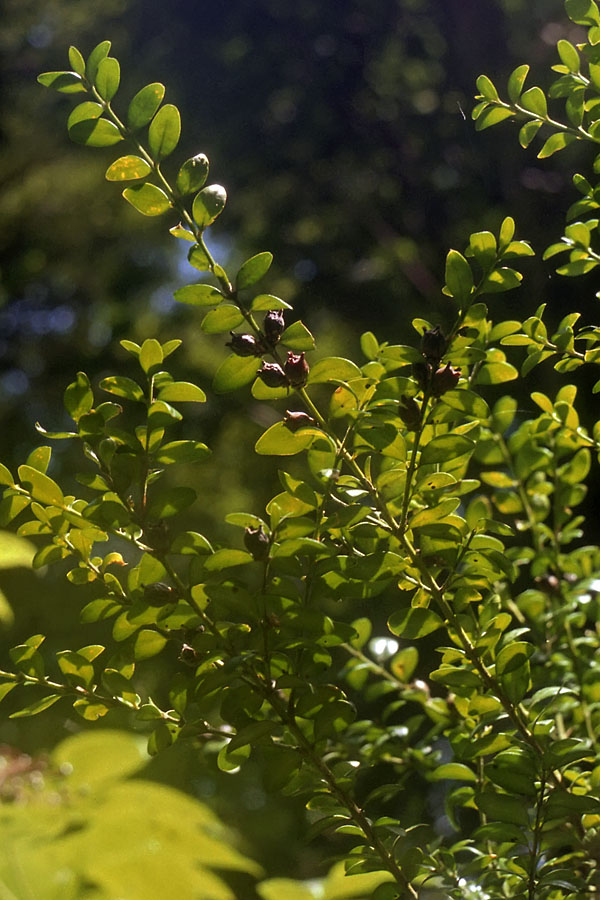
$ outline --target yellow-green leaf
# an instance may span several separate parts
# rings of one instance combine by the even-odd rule
[[[170,201],[165,192],[153,184],[147,183],[142,184],[126,188],[123,192],[123,197],[140,213],[147,216],[157,216],[162,214],[169,210],[171,206]]]
[[[107,180],[116,182],[139,179],[144,177],[151,172],[151,168],[149,164],[140,157],[133,155],[129,155],[117,159],[107,170],[105,176]]]

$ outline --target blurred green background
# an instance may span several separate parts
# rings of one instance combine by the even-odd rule
[[[230,197],[225,212],[208,235],[212,251],[227,267],[268,248],[276,257],[264,289],[288,299],[316,336],[320,353],[356,354],[360,332],[372,329],[380,339],[409,344],[413,315],[424,315],[443,326],[450,316],[440,291],[447,248],[464,246],[471,230],[494,229],[507,213],[516,219],[519,237],[530,240],[539,252],[560,234],[561,213],[573,199],[568,171],[586,163],[585,147],[538,163],[535,146],[522,152],[511,125],[476,135],[470,117],[476,76],[485,71],[502,87],[513,68],[527,60],[546,82],[560,36],[577,42],[578,30],[565,19],[561,0],[349,0],[334,4],[315,0],[231,0],[227,3],[181,0],[3,0],[1,5],[0,62],[3,87],[0,98],[0,459],[13,468],[39,441],[32,424],[38,420],[51,430],[67,426],[61,394],[77,370],[84,369],[93,380],[115,372],[132,374],[119,338],[184,337],[184,346],[173,358],[174,373],[209,390],[209,402],[189,415],[184,433],[207,442],[214,450],[211,461],[196,471],[194,485],[210,502],[193,508],[194,528],[226,536],[225,512],[245,509],[259,514],[273,492],[276,467],[253,461],[252,443],[276,414],[247,395],[210,399],[210,377],[227,352],[221,341],[202,334],[195,311],[172,301],[173,289],[195,279],[180,244],[166,232],[175,221],[142,218],[123,202],[116,186],[104,182],[104,170],[117,154],[70,145],[64,125],[73,100],[36,85],[38,72],[66,67],[66,48],[73,43],[86,55],[98,41],[109,38],[122,65],[122,84],[113,105],[118,112],[144,83],[161,80],[183,115],[183,134],[170,174],[185,157],[204,151],[212,162],[210,180],[225,184]],[[249,764],[242,780],[218,773],[193,748],[176,748],[150,764],[147,775],[177,786],[207,803],[244,834],[244,850],[271,874],[311,875],[336,846],[299,844],[304,818],[301,806],[265,792],[259,767]],[[15,623],[4,622],[2,650],[37,630],[47,633],[51,650],[84,644],[90,637],[78,623],[78,591],[59,577],[40,578],[24,570],[1,572],[0,584],[14,606]],[[551,323],[562,317],[576,290],[537,259],[528,263],[525,287],[502,300],[505,319],[548,300]],[[35,753],[80,730],[83,723],[49,713],[27,722],[0,720],[0,741]],[[69,485],[74,462],[70,447],[58,444],[51,473]],[[578,278],[579,305],[591,316],[594,284]],[[112,727],[128,725],[110,716]]]

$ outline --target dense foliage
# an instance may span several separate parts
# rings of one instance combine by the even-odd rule
[[[269,405],[255,452],[286,460],[265,513],[230,511],[230,542],[194,530],[188,512],[196,500],[194,468],[210,454],[207,445],[188,434],[179,404],[205,402],[203,389],[167,371],[180,340],[121,342],[137,364],[137,376],[107,375],[96,388],[82,371],[66,389],[63,402],[73,424],[68,431],[40,431],[49,441],[79,441],[86,467],[77,475],[79,497],[50,477],[51,447],[35,449],[15,474],[1,465],[1,523],[16,521],[19,537],[37,542],[33,568],[67,563],[67,577],[81,595],[81,619],[99,641],[44,657],[40,633],[10,650],[11,667],[0,673],[0,692],[19,718],[67,702],[87,722],[126,712],[131,725],[147,727],[152,755],[186,739],[204,747],[226,773],[258,761],[268,787],[306,800],[312,837],[335,832],[348,875],[372,873],[368,891],[377,900],[409,897],[582,898],[598,891],[597,850],[600,820],[598,609],[600,547],[585,543],[580,507],[600,440],[600,422],[579,420],[576,384],[563,382],[553,397],[533,381],[539,364],[552,364],[561,379],[600,359],[600,328],[576,325],[580,314],[570,311],[548,332],[542,304],[518,320],[502,318],[502,295],[522,285],[521,263],[535,252],[507,216],[496,231],[474,232],[463,251],[451,250],[446,258],[443,324],[417,317],[412,344],[385,342],[369,331],[360,338],[364,361],[315,354],[315,339],[284,299],[255,287],[269,272],[273,255],[260,251],[231,274],[214,257],[204,236],[227,203],[224,187],[208,183],[209,161],[201,152],[168,171],[180,138],[180,113],[158,81],[141,88],[120,117],[113,106],[121,70],[105,40],[86,59],[71,46],[68,71],[43,73],[40,82],[82,100],[67,119],[71,139],[91,148],[130,144],[105,173],[132,206],[146,216],[177,215],[170,234],[188,246],[187,258],[201,280],[177,289],[176,300],[202,310],[202,332],[228,335],[229,355],[214,374],[214,395],[240,390]],[[594,0],[565,0],[567,15],[581,30],[581,43],[559,40],[557,76],[548,91],[526,86],[527,65],[511,73],[505,101],[487,76],[478,78],[477,129],[516,119],[524,147],[544,128],[541,160],[576,142],[600,142],[600,14]],[[560,255],[559,275],[578,278],[597,268],[598,189],[592,175],[573,177],[580,197],[569,210],[564,235],[544,252],[547,259]],[[282,883],[257,889],[266,899],[302,889]],[[564,119],[549,115],[547,99],[564,101]],[[529,376],[532,389],[524,409],[516,399]]]

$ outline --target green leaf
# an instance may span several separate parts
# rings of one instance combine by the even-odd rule
[[[216,551],[212,556],[208,557],[204,563],[205,569],[210,572],[223,570],[223,569],[246,564],[253,561],[252,555],[246,551],[233,549],[222,549]]]
[[[225,302],[220,304],[217,308],[213,309],[206,314],[201,324],[201,330],[208,334],[217,334],[233,330],[244,322],[244,316],[239,307],[231,303]]]
[[[266,273],[269,269],[273,260],[273,254],[269,252],[262,252],[248,259],[241,267],[236,278],[236,286],[237,290],[242,290],[247,288],[259,281]]]
[[[140,386],[132,379],[122,376],[110,376],[100,381],[100,387],[105,391],[117,396],[131,400],[144,402],[145,398],[144,392]]]
[[[181,421],[182,415],[172,405],[160,400],[156,400],[151,405],[148,412],[148,426],[150,430],[155,429],[159,429],[171,426],[177,421]]]
[[[441,402],[450,407],[478,419],[485,419],[489,417],[490,413],[488,405],[484,399],[473,391],[466,389],[457,389],[446,392],[441,398]]]
[[[545,809],[546,819],[557,818],[562,819],[569,818],[574,815],[578,815],[593,813],[600,814],[600,802],[597,798],[586,795],[578,795],[557,789],[551,795],[548,799]]]
[[[10,486],[14,485],[14,479],[8,468],[4,464],[0,463],[0,484]]]
[[[169,233],[174,237],[180,239],[193,243],[195,242],[195,237],[192,232],[185,228],[179,223],[178,225],[174,226],[169,229]]]
[[[68,131],[76,124],[82,121],[94,119],[98,119],[103,114],[103,108],[101,104],[89,101],[85,101],[77,105],[71,112],[67,120]]]
[[[109,707],[99,701],[94,701],[87,698],[82,698],[77,700],[73,704],[73,708],[85,721],[96,721],[105,715],[109,712]]]
[[[360,342],[361,350],[366,358],[369,360],[376,360],[379,354],[380,346],[375,335],[371,332],[366,332],[361,335]]]
[[[519,140],[520,144],[523,148],[527,148],[536,135],[543,123],[539,121],[535,120],[524,123],[519,132]]]
[[[537,115],[541,118],[547,118],[547,104],[546,97],[542,89],[536,86],[529,89],[522,94],[520,101],[520,105],[525,109]]]
[[[193,383],[183,382],[172,382],[161,388],[158,393],[158,399],[170,402],[206,402],[206,394],[202,389]]]
[[[69,93],[84,92],[85,88],[80,77],[77,73],[69,71],[54,71],[43,73],[37,76],[37,80],[41,85],[52,88],[63,93]]]
[[[300,321],[296,321],[284,330],[280,338],[280,343],[291,350],[300,351],[307,351],[315,348],[315,342],[313,336],[305,325]]]
[[[82,624],[86,624],[105,620],[122,611],[122,606],[110,597],[95,599],[84,606],[80,614],[80,620]]]
[[[592,26],[596,26],[600,25],[600,15],[598,11],[598,7],[594,0],[565,0],[565,7],[567,14],[572,21],[579,25]]]
[[[493,819],[519,826],[529,826],[529,818],[526,804],[523,804],[522,798],[511,797],[507,795],[488,791],[475,794],[475,802],[478,808],[489,817]]]
[[[192,266],[202,271],[210,271],[212,267],[211,261],[205,249],[201,245],[196,243],[190,249],[188,253],[188,260]]]
[[[12,648],[9,651],[9,657],[14,666],[21,672],[31,677],[43,679],[45,674],[43,659],[38,649],[45,639],[44,635],[38,634],[30,637],[22,644]]]
[[[433,781],[450,780],[456,780],[477,783],[478,781],[477,775],[467,766],[463,764],[454,762],[441,765],[434,770],[431,777]]]
[[[181,167],[177,176],[176,183],[176,189],[180,196],[184,196],[197,191],[202,188],[206,181],[209,170],[209,161],[205,154],[201,153],[185,161]]]
[[[93,84],[95,82],[100,62],[107,57],[111,47],[111,42],[107,40],[96,45],[89,55],[86,65],[86,76]]]
[[[480,93],[485,99],[493,102],[499,100],[499,96],[495,87],[489,78],[485,75],[480,75],[475,82]]]
[[[475,125],[476,131],[482,131],[505,120],[514,116],[515,114],[512,110],[501,107],[487,107],[477,118]]]
[[[251,389],[252,396],[256,399],[261,400],[266,400],[270,401],[289,397],[292,390],[290,385],[274,388],[269,387],[263,382],[261,378],[256,378]]]
[[[482,267],[487,267],[495,261],[497,252],[497,243],[495,235],[488,231],[471,234],[469,245],[471,251]]]
[[[51,694],[9,715],[10,719],[29,717],[39,714],[49,708],[61,698],[61,695],[57,694]]]
[[[535,252],[529,243],[522,241],[511,241],[504,251],[503,258],[508,259],[522,257],[534,256]],[[499,323],[500,329],[504,323]]]
[[[132,341],[128,340],[121,340],[120,344],[126,351],[130,353],[137,358],[139,357],[140,345]]]
[[[118,60],[112,57],[105,57],[99,62],[95,83],[98,92],[103,99],[109,102],[114,96],[118,89],[120,81],[120,66]]]
[[[127,118],[128,127],[134,130],[138,130],[145,126],[151,121],[163,100],[165,93],[165,86],[160,83],[153,83],[147,85],[135,94],[128,107]]]
[[[348,382],[353,379],[362,377],[362,373],[358,366],[349,360],[338,357],[328,357],[318,361],[311,367],[308,378],[307,384],[333,382]]]
[[[236,772],[244,761],[250,756],[251,748],[248,744],[229,753],[227,745],[221,749],[217,757],[217,764],[219,769],[224,772]]]
[[[460,504],[460,498],[447,498],[443,500],[436,506],[421,510],[415,513],[410,520],[409,527],[413,529],[436,522],[445,517],[453,513]]]
[[[141,346],[139,354],[139,361],[144,372],[148,373],[162,364],[164,360],[164,356],[161,344],[155,339],[146,339]]]
[[[432,610],[422,607],[409,607],[393,613],[388,620],[388,626],[391,632],[407,640],[417,639],[425,636],[444,626],[443,622],[439,615]]]
[[[508,81],[508,95],[511,102],[515,104],[519,103],[520,98],[523,88],[530,67],[525,64],[517,67],[511,74]]]
[[[25,465],[21,465],[18,470],[20,480],[23,485],[31,494],[34,499],[44,504],[63,508],[65,505],[65,498],[60,488],[50,477],[30,466]]]
[[[394,656],[389,665],[392,672],[397,679],[403,683],[408,683],[415,671],[419,660],[419,654],[417,648],[412,646],[408,646],[403,648]]]
[[[591,749],[589,741],[576,738],[570,738],[568,739],[556,740],[551,743],[547,751],[547,757],[553,768],[563,766],[589,757]],[[600,803],[597,799],[593,801],[597,804]]]
[[[167,104],[156,113],[150,125],[148,135],[148,143],[152,157],[155,161],[160,161],[172,153],[178,144],[181,131],[181,120],[178,108],[171,104]]]
[[[251,311],[265,311],[281,309],[292,309],[291,305],[283,300],[271,294],[258,294],[252,301],[250,308]]]
[[[291,456],[301,452],[309,447],[316,436],[322,436],[322,432],[315,428],[304,428],[296,432],[292,432],[281,422],[277,422],[268,429],[258,440],[255,447],[256,454],[265,455]]]
[[[558,132],[549,137],[544,144],[538,154],[538,158],[541,159],[547,158],[557,152],[561,151],[570,144],[577,140],[577,136],[570,134],[566,134],[563,132]]]
[[[57,653],[57,660],[59,668],[69,682],[86,688],[90,686],[93,681],[95,676],[95,672],[90,660],[83,654],[68,650]]]
[[[424,448],[421,455],[421,465],[426,465],[434,463],[442,463],[450,459],[456,458],[468,453],[472,453],[476,445],[472,440],[462,435],[450,434],[446,434],[432,439]]]
[[[128,155],[118,159],[106,170],[105,177],[108,181],[119,182],[143,178],[151,172],[151,168],[149,164],[140,157],[133,155]]]
[[[568,40],[562,39],[557,42],[557,49],[562,62],[573,73],[579,73],[580,69],[580,60],[578,51]]]
[[[213,184],[204,188],[195,196],[192,206],[192,214],[195,221],[200,228],[204,228],[210,225],[220,214],[223,210],[226,204],[227,196],[225,188],[217,184]]]
[[[75,382],[71,383],[65,390],[63,399],[65,408],[72,418],[77,422],[84,415],[90,412],[93,406],[94,398],[89,379],[85,372],[77,373]]]
[[[450,250],[447,256],[445,273],[446,287],[450,295],[461,303],[467,302],[473,288],[473,277],[471,269],[468,262],[462,254],[455,250]]]
[[[69,130],[69,136],[76,143],[91,147],[101,148],[111,146],[124,139],[118,128],[113,122],[103,118],[91,118],[76,122]]]
[[[219,304],[223,299],[223,295],[216,287],[206,284],[192,284],[181,287],[174,292],[175,299],[179,302],[197,306],[214,306]]]
[[[8,524],[26,508],[30,502],[29,498],[22,495],[4,496],[0,503],[0,525],[4,526]]]
[[[0,684],[0,702],[17,686],[17,682],[5,682]]]
[[[519,287],[522,280],[522,274],[513,269],[506,267],[494,269],[487,277],[480,290],[486,293],[494,293],[507,291]]]
[[[212,387],[216,393],[224,393],[235,390],[253,381],[262,362],[261,358],[243,358],[231,353],[220,365],[215,374]]]
[[[568,263],[560,267],[556,270],[558,274],[570,277],[577,277],[586,274],[594,269],[598,266],[598,263],[592,259],[587,258],[585,259],[578,259]]]
[[[123,191],[123,197],[140,213],[147,216],[157,216],[163,214],[171,208],[170,200],[163,190],[151,183],[145,183],[127,188]]]
[[[204,443],[191,440],[180,440],[171,442],[161,445],[160,449],[153,455],[156,463],[163,465],[168,465],[178,463],[195,463],[205,459],[211,452]]]
[[[73,70],[79,75],[83,76],[85,73],[85,61],[80,51],[74,46],[70,46],[68,52],[69,62]]]
[[[486,363],[478,372],[476,380],[477,384],[485,385],[498,384],[517,379],[519,375],[518,370],[511,364],[503,360],[493,360]]]
[[[515,641],[504,647],[498,654],[496,658],[496,673],[500,676],[517,669],[524,665],[533,654],[535,649],[533,645],[526,642],[519,641]]]
[[[133,656],[136,661],[144,660],[155,656],[159,654],[165,646],[167,642],[167,638],[163,635],[155,631],[148,629],[143,629],[136,634],[133,643]]]
[[[502,687],[509,700],[514,704],[520,703],[526,695],[530,686],[530,665],[528,660],[525,660],[523,664],[517,668],[507,671],[500,679]]]
[[[180,339],[172,339],[163,343],[162,346],[164,357],[166,358],[178,349],[182,345],[183,341]]]

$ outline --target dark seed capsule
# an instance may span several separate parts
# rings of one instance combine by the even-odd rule
[[[432,393],[435,397],[439,397],[448,391],[456,387],[460,378],[461,372],[459,368],[453,368],[449,363],[446,366],[438,368],[432,377]]]
[[[309,372],[309,366],[305,359],[305,353],[294,354],[293,352],[288,352],[287,360],[284,365],[284,372],[292,386],[296,388],[302,387],[306,384]]]
[[[446,340],[438,324],[432,329],[428,329],[423,332],[421,343],[421,351],[428,361],[437,368],[446,348]]]
[[[274,346],[278,343],[285,328],[284,314],[282,310],[270,310],[265,316],[263,324],[263,329],[266,339],[270,346]]]
[[[247,549],[256,561],[264,560],[268,557],[270,545],[270,539],[264,530],[262,524],[256,529],[250,528],[245,528],[244,543]]]
[[[289,386],[289,382],[285,372],[279,364],[264,362],[263,363],[257,374],[266,386],[274,388],[286,386]]]
[[[286,411],[283,423],[290,431],[295,432],[301,428],[316,425],[316,421],[309,415],[305,412],[301,411],[292,411],[286,410]]]
[[[241,334],[230,332],[231,340],[225,344],[230,347],[235,354],[241,357],[246,357],[261,356],[265,349],[260,341],[254,336],[250,334]]]
[[[185,642],[182,646],[181,651],[179,657],[180,660],[188,665],[192,666],[197,664],[200,660],[200,656],[196,650],[190,645]]]

